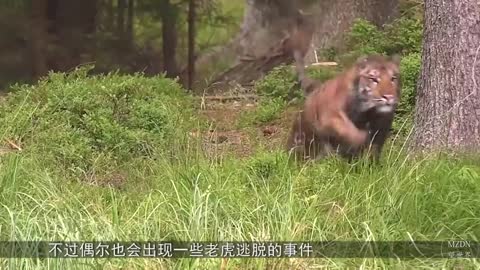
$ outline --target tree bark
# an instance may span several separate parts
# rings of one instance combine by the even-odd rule
[[[177,8],[171,4],[170,0],[161,0],[161,5],[162,31],[162,41],[163,57],[164,71],[166,72],[166,76],[170,78],[176,77],[178,73],[178,68],[176,58],[176,51],[178,39],[177,26]]]
[[[53,33],[56,37],[56,42],[55,55],[52,55],[52,66],[55,70],[66,71],[71,69],[83,63],[92,61],[95,48],[95,37],[97,22],[97,0],[85,0],[81,1],[67,0],[57,1],[56,15],[54,23],[56,31]]]
[[[285,34],[284,32],[293,22],[297,15],[297,1],[285,0],[274,0],[270,1],[264,0],[246,0],[246,4],[240,37],[240,51],[239,53],[241,57],[249,57],[258,58],[268,53],[272,46],[283,38]]]
[[[128,41],[128,45],[129,43],[130,47],[133,47],[134,39],[134,32],[133,28],[134,20],[134,11],[135,5],[134,0],[128,0],[128,6],[126,31]]]
[[[313,19],[316,30],[313,39],[313,47],[318,51],[333,47],[342,50],[344,45],[345,34],[349,31],[355,19],[362,18],[371,22],[380,27],[389,22],[397,16],[399,0],[365,0],[361,1],[353,0],[325,0],[316,2],[314,5],[308,5],[304,6],[307,12],[311,14]],[[315,61],[314,53],[312,49],[307,57],[309,62]]]
[[[192,89],[194,79],[195,67],[195,30],[196,32],[195,25],[195,20],[196,16],[195,11],[195,0],[189,0],[189,4],[188,23],[188,85],[188,89]]]
[[[324,49],[330,47],[342,47],[345,33],[349,30],[354,20],[358,18],[362,18],[371,21],[378,26],[382,26],[390,21],[397,16],[398,10],[399,0],[324,0],[320,1],[302,0],[293,1],[281,0],[246,0],[246,6],[240,43],[242,54],[256,56],[263,55],[278,39],[282,38],[283,30],[288,28],[292,21],[295,17],[298,9],[302,9],[311,18],[316,30],[313,39],[313,46],[318,50]],[[313,51],[308,59],[313,60]]]
[[[259,79],[276,65],[290,62],[293,58],[286,56],[269,58],[273,47],[277,47],[278,43],[284,38],[298,17],[300,9],[313,25],[314,31],[311,48],[307,54],[305,63],[315,62],[314,49],[319,50],[331,47],[341,47],[346,33],[356,18],[363,18],[371,21],[380,26],[390,21],[397,13],[398,0],[324,0],[320,1],[304,0],[293,1],[289,0],[247,0],[241,33],[234,41],[239,44],[235,50],[239,60],[244,59],[251,59],[254,63],[237,61],[231,69],[221,74],[212,82],[220,87],[211,88],[223,89],[225,79],[228,85],[232,79],[243,85],[250,84],[251,80]],[[269,61],[264,61],[264,57],[268,57]]]
[[[126,38],[125,37],[125,13],[127,5],[126,0],[118,0],[117,13],[117,30],[118,36],[122,39]]]
[[[32,1],[31,12],[31,43],[32,65],[32,76],[36,79],[47,74],[48,70],[47,63],[47,53],[46,49],[47,35],[47,14],[48,0],[38,0]]]
[[[105,7],[105,27],[107,31],[115,32],[114,31],[114,7],[113,0],[104,0],[105,2],[104,9]]]
[[[413,146],[421,150],[471,150],[480,151],[480,56],[480,6],[477,0],[425,0],[424,42],[423,46],[422,67],[419,80],[414,134],[413,139]]]

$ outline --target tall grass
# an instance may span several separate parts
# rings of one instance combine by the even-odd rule
[[[219,241],[250,240],[268,241],[315,240],[438,240],[461,239],[478,240],[480,233],[480,167],[467,160],[436,157],[416,159],[400,155],[385,155],[382,166],[371,166],[362,163],[350,165],[340,160],[330,159],[304,166],[290,165],[284,152],[260,152],[250,158],[243,160],[228,158],[214,164],[202,157],[201,150],[193,148],[180,155],[173,161],[168,157],[147,163],[132,163],[127,184],[121,189],[117,189],[88,185],[64,177],[41,166],[42,162],[31,156],[15,153],[2,156],[0,164],[0,234],[2,240],[70,240],[74,241],[151,240]],[[436,260],[350,259],[232,259],[228,261],[228,269],[298,269],[317,268],[340,269],[347,267],[362,268],[417,268],[428,269],[449,268],[460,265],[468,269],[478,268],[480,264],[477,260]],[[213,269],[220,267],[221,259],[110,259],[3,259],[2,267],[13,269]]]
[[[219,155],[206,158],[203,139],[187,136],[193,124],[198,131],[206,127],[191,111],[192,105],[177,85],[165,78],[144,78],[138,75],[121,77],[114,74],[101,77],[88,77],[85,72],[78,71],[70,75],[52,74],[36,86],[19,88],[2,103],[0,119],[4,127],[0,141],[19,140],[23,150],[14,152],[0,151],[0,240],[5,241],[237,241],[412,240],[438,240],[465,239],[479,241],[480,230],[480,165],[469,159],[440,156],[413,157],[409,155],[399,134],[386,149],[380,165],[370,165],[362,160],[353,165],[334,158],[303,165],[290,163],[285,152],[258,149],[254,155],[244,159]],[[478,260],[325,259],[229,259],[227,269],[306,269],[383,268],[434,269],[461,266],[465,269],[480,268]],[[0,259],[2,269],[214,269],[220,267],[222,260],[218,259],[6,259]],[[102,172],[91,177],[105,177],[105,181],[88,181],[84,175],[67,173],[83,164],[92,172]],[[158,151],[138,152],[137,142],[150,142],[151,148]],[[66,167],[61,157],[67,149],[75,158]],[[117,158],[98,162],[104,155]],[[98,116],[101,121],[96,122],[85,116]],[[114,117],[119,108],[123,108],[121,117]],[[93,138],[86,144],[77,138]],[[87,154],[78,157],[79,149]]]

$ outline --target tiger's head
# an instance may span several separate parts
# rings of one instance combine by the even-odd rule
[[[360,110],[365,111],[374,110],[379,113],[394,113],[400,98],[400,73],[399,68],[400,60],[398,56],[388,57],[380,55],[370,55],[359,59],[355,65],[356,73],[355,89],[361,106]]]

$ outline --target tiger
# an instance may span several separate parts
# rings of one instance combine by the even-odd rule
[[[303,72],[299,79],[308,79],[307,83],[300,82],[306,94],[303,110],[296,115],[287,142],[287,149],[297,159],[316,159],[331,153],[338,153],[349,160],[359,156],[363,151],[371,146],[372,159],[379,161],[381,152],[384,144],[389,135],[396,109],[400,100],[401,89],[400,76],[400,59],[398,55],[390,57],[379,55],[369,55],[361,57],[349,68],[332,79],[322,83],[306,77],[303,63],[297,63],[297,71]]]

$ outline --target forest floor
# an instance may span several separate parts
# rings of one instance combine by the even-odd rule
[[[205,102],[205,108],[199,110],[199,115],[210,123],[210,128],[208,132],[202,135],[204,144],[203,145],[206,152],[217,156],[232,155],[239,158],[251,156],[257,149],[266,150],[275,150],[283,147],[287,138],[295,112],[298,108],[290,108],[281,113],[279,118],[266,123],[247,125],[241,125],[242,116],[245,112],[254,111],[258,104],[256,101],[244,100],[220,101],[214,100]],[[193,132],[192,136],[199,136]]]

